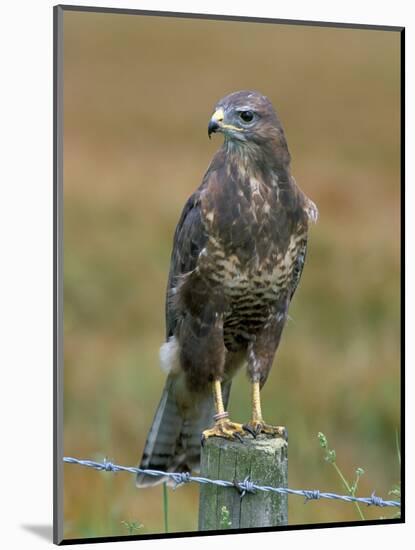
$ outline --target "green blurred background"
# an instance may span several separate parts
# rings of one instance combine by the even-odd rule
[[[400,35],[396,32],[94,13],[64,12],[64,455],[102,460],[105,456],[120,464],[137,465],[165,378],[158,365],[158,349],[164,338],[164,296],[174,229],[185,201],[199,183],[222,137],[207,140],[207,124],[216,101],[233,90],[257,88],[271,99],[284,125],[292,157],[292,171],[302,189],[318,204],[320,215],[318,224],[312,227],[307,262],[274,367],[262,394],[265,419],[289,427],[289,487],[344,492],[332,467],[324,461],[316,433],[323,431],[337,452],[339,465],[350,479],[358,466],[366,469],[358,492],[365,497],[374,490],[383,497],[400,478],[395,432],[400,426]],[[64,514],[66,538],[129,534],[122,521],[143,523],[139,533],[163,532],[162,488],[136,490],[133,477],[127,474],[107,474],[69,465],[64,468]],[[332,501],[305,502],[295,495],[289,499],[289,524],[358,520],[354,506]],[[197,530],[198,486],[191,484],[169,493],[171,531]],[[234,384],[229,410],[236,421],[247,421],[250,413],[249,384],[242,372]],[[391,510],[364,508],[366,518],[391,517]]]

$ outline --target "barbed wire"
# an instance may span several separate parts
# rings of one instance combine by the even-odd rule
[[[217,480],[191,475],[187,472],[169,472],[117,465],[105,459],[103,463],[90,460],[84,460],[71,457],[63,457],[65,463],[75,464],[94,469],[100,471],[113,472],[113,473],[122,471],[134,474],[143,474],[156,477],[166,477],[173,480],[175,484],[174,488],[185,483],[194,482],[201,484],[211,484],[223,487],[233,487],[239,491],[241,498],[247,493],[254,493],[257,491],[272,492],[280,494],[303,496],[306,502],[311,500],[328,499],[338,500],[346,502],[358,502],[369,506],[388,507],[401,507],[401,502],[392,500],[385,500],[378,496],[373,492],[370,497],[358,497],[350,495],[343,495],[317,490],[291,489],[283,487],[277,487],[257,485],[247,477],[241,481],[235,481]]]

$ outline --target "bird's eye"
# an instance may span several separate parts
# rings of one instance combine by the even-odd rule
[[[252,121],[254,117],[254,113],[253,112],[248,110],[249,111],[241,111],[240,114],[240,118],[245,122],[250,122]]]

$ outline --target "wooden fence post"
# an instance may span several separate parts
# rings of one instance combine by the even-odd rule
[[[255,439],[246,437],[243,443],[216,437],[212,437],[207,440],[201,452],[201,477],[241,482],[248,476],[254,484],[278,487],[287,487],[288,475],[287,442],[282,438],[271,438],[261,435]],[[209,484],[200,484],[199,518],[199,530],[241,529],[242,528],[286,525],[288,521],[288,500],[286,494],[258,491],[254,493],[247,493],[241,498],[237,489]]]

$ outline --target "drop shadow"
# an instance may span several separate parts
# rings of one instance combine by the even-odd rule
[[[36,535],[41,538],[50,542],[53,542],[53,529],[52,525],[21,525],[22,528]]]

